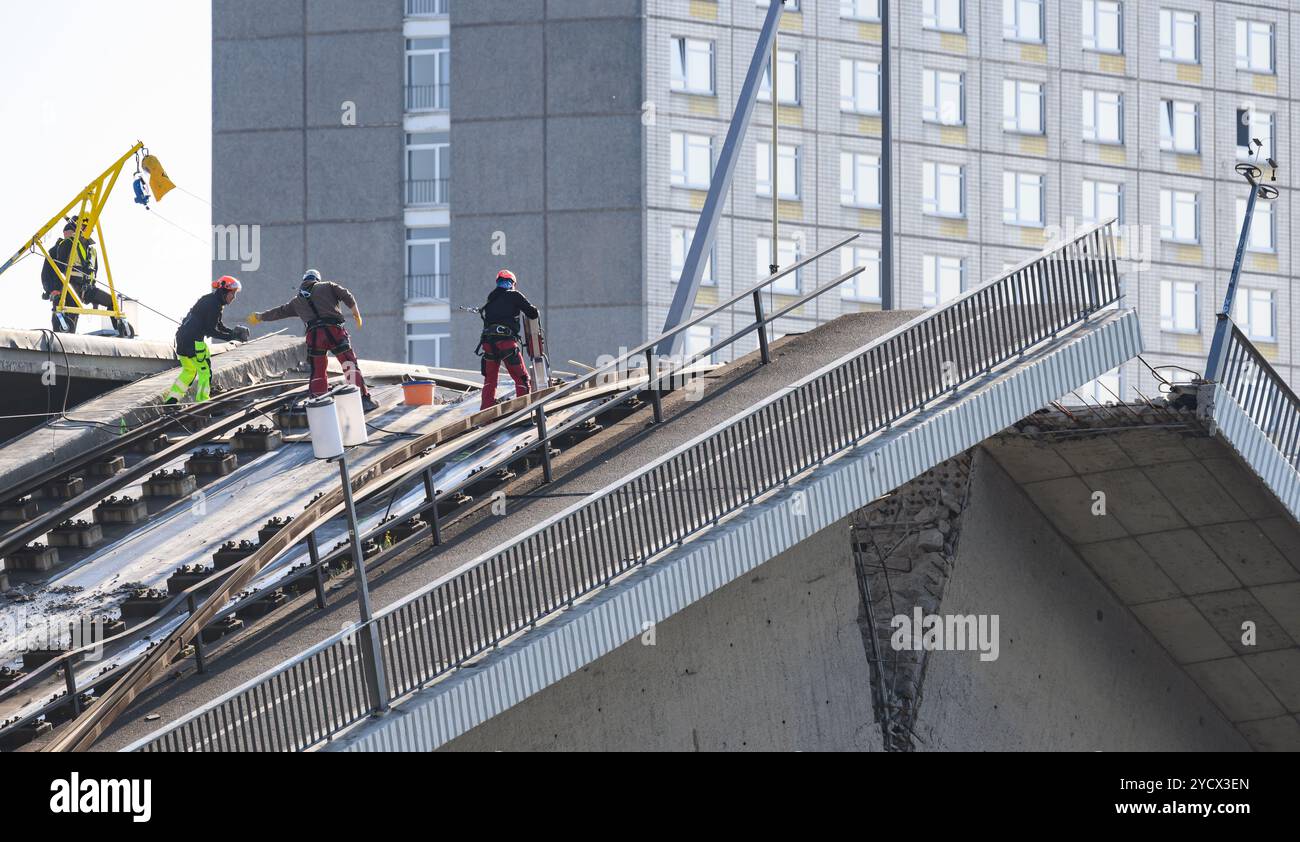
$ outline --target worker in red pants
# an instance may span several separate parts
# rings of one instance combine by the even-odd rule
[[[532,388],[528,372],[522,361],[520,313],[531,319],[539,319],[539,311],[516,287],[517,279],[511,271],[502,269],[498,274],[495,287],[479,311],[484,326],[476,352],[481,358],[481,369],[484,379],[481,400],[481,409],[486,409],[494,405],[500,365],[504,363],[515,384],[515,397],[528,394]]]
[[[354,296],[347,288],[335,283],[322,281],[319,271],[311,269],[305,273],[297,294],[288,302],[270,310],[249,315],[248,323],[252,325],[298,316],[306,325],[306,341],[311,368],[309,391],[312,396],[322,395],[329,389],[326,373],[328,354],[333,353],[342,365],[345,381],[360,388],[364,410],[368,412],[378,408],[378,404],[370,395],[360,371],[356,355],[352,348],[340,305],[348,306],[359,329],[363,322]]]

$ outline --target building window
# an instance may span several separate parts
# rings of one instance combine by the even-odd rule
[[[840,18],[875,22],[880,20],[880,0],[840,0]]]
[[[1082,216],[1085,223],[1091,224],[1113,219],[1120,225],[1124,224],[1123,203],[1123,184],[1085,179],[1082,183]]]
[[[426,16],[446,16],[449,12],[449,0],[405,0],[405,12],[407,17]]]
[[[1083,94],[1083,140],[1092,142],[1110,144],[1123,144],[1123,94],[1118,92],[1091,90],[1084,89]]]
[[[800,261],[803,257],[797,240],[780,238],[777,245],[778,253],[778,267],[786,268]],[[771,237],[759,236],[756,241],[757,280],[765,279],[772,273],[768,270],[771,262]],[[802,267],[794,272],[781,277],[766,288],[776,293],[787,294],[797,294],[801,289]]]
[[[1185,333],[1199,333],[1198,296],[1198,286],[1195,282],[1162,280],[1161,285],[1161,329],[1168,332]]]
[[[1082,0],[1082,35],[1083,49],[1106,53],[1119,54],[1123,52],[1123,23],[1122,4],[1117,0]]]
[[[1044,14],[1042,0],[1003,0],[1003,19],[1004,39],[1032,43],[1044,43]]]
[[[406,233],[406,294],[408,300],[447,300],[450,265],[450,234],[447,228],[407,228]]]
[[[1005,131],[1028,134],[1044,134],[1043,107],[1043,84],[1036,82],[1006,79],[1003,82],[1004,95],[1003,126]]]
[[[1170,241],[1195,244],[1199,242],[1199,198],[1197,193],[1188,191],[1161,190],[1161,238]]]
[[[695,231],[693,227],[675,227],[671,228],[670,247],[670,264],[671,274],[670,281],[675,284],[680,279]],[[714,249],[711,244],[709,252],[705,257],[704,266],[701,279],[701,285],[712,286],[716,283],[713,272],[713,259]]]
[[[841,299],[873,303],[881,303],[880,270],[880,258],[877,250],[861,246],[846,246],[840,249],[841,274],[847,273],[857,267],[864,267],[862,272],[840,285]]]
[[[406,38],[406,109],[411,111],[422,110],[444,110],[449,108],[450,76],[449,38]]]
[[[933,255],[925,255],[923,259],[924,268],[923,275],[923,291],[922,304],[926,307],[935,307],[960,295],[965,289],[965,263],[963,258]]]
[[[1274,36],[1273,24],[1268,22],[1238,19],[1236,23],[1236,65],[1238,69],[1259,73],[1266,73],[1270,74],[1274,72]]]
[[[1004,196],[1003,222],[1007,224],[1023,226],[1040,227],[1044,225],[1043,213],[1044,179],[1042,174],[1031,173],[1003,172]]]
[[[840,63],[841,74],[840,95],[840,109],[845,112],[876,115],[880,113],[880,71],[878,63],[862,60],[842,59]]]
[[[435,367],[443,367],[446,363],[450,340],[449,324],[445,322],[419,322],[406,324],[407,350],[407,363]]]
[[[1258,159],[1262,161],[1274,156],[1274,138],[1275,116],[1271,113],[1240,108],[1236,109],[1237,128],[1236,132],[1237,158],[1244,159],[1255,157],[1255,149],[1252,140],[1259,140],[1261,144]]]
[[[686,359],[691,359],[707,350],[716,343],[716,328],[706,325],[695,325],[687,329],[685,339],[685,349]],[[698,361],[712,364],[717,362],[717,353],[715,352],[707,357]]]
[[[1180,63],[1200,64],[1199,43],[1199,16],[1196,12],[1166,9],[1161,9],[1159,14],[1160,36],[1160,56],[1162,60]]]
[[[924,121],[950,125],[964,125],[964,74],[960,72],[925,69],[923,73],[923,117]]]
[[[933,30],[958,33],[964,32],[964,5],[963,0],[923,0],[922,7],[922,14],[923,28]]]
[[[880,204],[880,169],[879,158],[875,155],[851,152],[841,152],[841,205],[855,207],[878,208]]]
[[[1162,150],[1191,154],[1199,154],[1199,103],[1161,99],[1160,106],[1160,146]]]
[[[405,202],[409,205],[444,205],[448,203],[448,192],[450,169],[450,148],[448,133],[406,133],[406,163]]]
[[[710,183],[712,159],[712,137],[705,135],[699,135],[672,131],[670,140],[671,144],[671,186],[693,189],[707,189]]]
[[[801,85],[799,53],[795,51],[778,50],[778,103],[784,105],[798,105],[800,101],[800,89]],[[759,101],[771,102],[770,57],[765,66],[758,94]]]
[[[1234,300],[1232,318],[1237,325],[1251,340],[1276,341],[1274,292],[1270,290],[1241,287],[1237,292]]]
[[[676,37],[672,40],[672,54],[671,91],[703,95],[711,95],[715,94],[714,42],[710,40]]]
[[[1116,367],[1083,385],[1076,392],[1086,402],[1091,402],[1100,404],[1109,402],[1113,403],[1121,400],[1121,369]]]
[[[777,151],[777,179],[778,199],[798,200],[800,196],[800,178],[801,174],[800,147],[794,145],[778,144]],[[769,197],[772,195],[771,174],[771,143],[759,142],[756,146],[756,177],[757,195]]]
[[[965,217],[964,184],[964,167],[957,164],[926,162],[923,165],[923,213],[930,215],[952,217]]]
[[[1274,205],[1272,201],[1256,200],[1247,247],[1250,251],[1263,252],[1273,252],[1275,248],[1275,228],[1273,211]],[[1243,197],[1236,200],[1236,216],[1237,230],[1239,232],[1244,221],[1247,199]]]

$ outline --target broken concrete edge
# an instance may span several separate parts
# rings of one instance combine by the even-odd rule
[[[162,414],[160,406],[175,375],[171,370],[141,378],[68,410],[68,419],[87,422],[82,426],[44,425],[13,439],[0,448],[0,487],[15,485],[81,452],[117,437],[122,423],[133,428]],[[223,351],[213,368],[213,387],[227,390],[274,380],[295,372],[307,362],[305,346],[299,337],[272,336]]]
[[[362,722],[323,748],[332,751],[433,750],[629,641],[653,626],[888,492],[965,451],[1055,398],[1142,353],[1141,337],[1135,313],[1126,310],[1095,321],[1040,350],[1032,361],[996,373],[970,391],[947,398],[735,515],[732,519],[631,574],[544,624],[394,704],[388,714]],[[793,516],[789,507],[798,493],[800,516]]]

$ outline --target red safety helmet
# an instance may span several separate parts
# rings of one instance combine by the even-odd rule
[[[503,269],[498,272],[496,279],[497,284],[500,285],[504,282],[513,285],[517,284],[517,279],[514,273],[507,269]]]
[[[241,291],[241,283],[236,277],[226,275],[214,280],[212,284],[213,289],[219,289],[224,291],[237,292]]]

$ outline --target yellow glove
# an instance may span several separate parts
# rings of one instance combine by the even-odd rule
[[[252,325],[256,325],[261,323],[261,319],[257,313],[253,313],[248,316],[246,320],[248,324]]]
[[[361,328],[363,323],[362,316],[359,311],[355,309],[352,311],[358,328]]]

